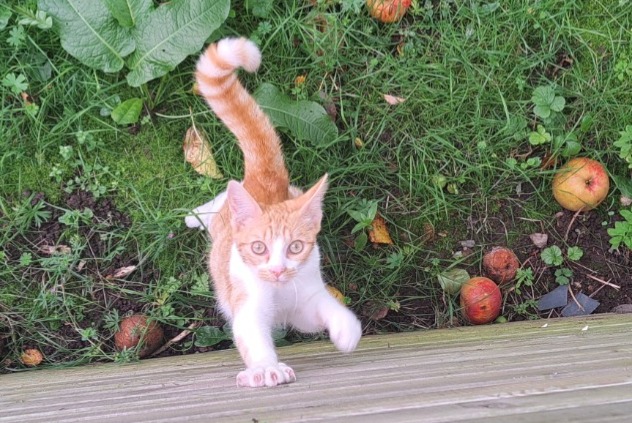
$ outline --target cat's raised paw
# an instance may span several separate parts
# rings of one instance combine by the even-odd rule
[[[348,353],[354,350],[359,342],[362,335],[362,330],[361,323],[353,313],[346,309],[341,308],[338,313],[333,313],[330,317],[328,325],[329,337],[339,351],[346,353]]]
[[[296,377],[292,368],[282,363],[278,363],[277,365],[262,367],[257,367],[249,368],[239,373],[236,378],[237,386],[244,387],[253,387],[253,388],[266,386],[271,387],[283,384],[291,383],[296,381]]]

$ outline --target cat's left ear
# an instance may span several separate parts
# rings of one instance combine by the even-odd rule
[[[322,217],[322,206],[325,194],[328,186],[327,182],[328,178],[328,174],[325,174],[323,177],[299,198],[301,201],[300,212],[303,217],[316,224],[320,224]]]
[[[229,181],[227,188],[227,199],[231,213],[231,223],[235,229],[238,229],[253,219],[256,219],[262,215],[262,211],[259,205],[246,190],[241,184],[235,181]]]

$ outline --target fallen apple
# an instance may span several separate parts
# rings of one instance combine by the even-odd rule
[[[391,23],[399,21],[404,16],[411,4],[411,0],[367,0],[366,3],[372,17],[384,23]]]
[[[33,367],[39,365],[43,360],[43,354],[37,349],[31,348],[25,350],[21,355],[20,359],[25,366]]]
[[[114,334],[115,345],[118,351],[135,347],[140,344],[141,346],[138,352],[139,357],[144,357],[150,354],[160,347],[163,340],[164,334],[160,325],[154,321],[149,321],[147,316],[140,314],[135,314],[121,320],[119,330]]]
[[[473,324],[485,324],[491,322],[499,316],[501,310],[502,296],[498,285],[490,279],[485,277],[474,277],[461,286],[460,299],[461,311],[465,319]]]
[[[515,254],[511,249],[504,247],[494,247],[484,255],[482,260],[483,266],[488,276],[494,281],[500,285],[509,281],[515,277],[517,271],[520,266],[520,262]]]
[[[609,178],[605,168],[600,162],[589,158],[581,157],[577,157],[572,159],[560,168],[554,177],[552,185],[553,195],[557,202],[563,207],[571,211],[588,211],[598,206],[607,196],[609,189]]]

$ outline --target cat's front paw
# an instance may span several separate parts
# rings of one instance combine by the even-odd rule
[[[237,386],[244,387],[254,387],[252,388],[268,386],[271,387],[283,384],[291,383],[296,381],[296,377],[292,368],[282,363],[277,363],[279,364],[269,366],[249,368],[239,373],[236,378]]]
[[[353,313],[346,308],[342,308],[339,312],[332,314],[330,317],[328,326],[329,336],[331,340],[339,351],[346,353],[354,351],[362,335],[362,330],[361,323]]]

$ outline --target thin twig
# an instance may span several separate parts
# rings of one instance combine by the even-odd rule
[[[601,279],[596,277],[589,274],[586,274],[586,276],[598,282],[611,287],[617,290],[619,290],[621,287],[608,281],[605,281]]]
[[[592,298],[598,294],[602,289],[606,287],[606,285],[600,285],[596,290],[589,295],[590,298]]]
[[[577,305],[581,311],[585,311],[584,307],[580,304],[574,295],[573,291],[569,287],[568,291],[570,292],[572,298]]]
[[[172,345],[177,342],[181,340],[191,333],[193,329],[194,329],[202,323],[200,321],[196,321],[188,326],[188,328],[184,330],[176,336],[170,340],[155,352],[150,355],[155,356],[163,352]]]
[[[577,217],[582,211],[582,209],[581,209],[577,211],[572,218],[568,226],[564,237],[564,241],[566,242],[568,238],[569,233],[572,226]]]

